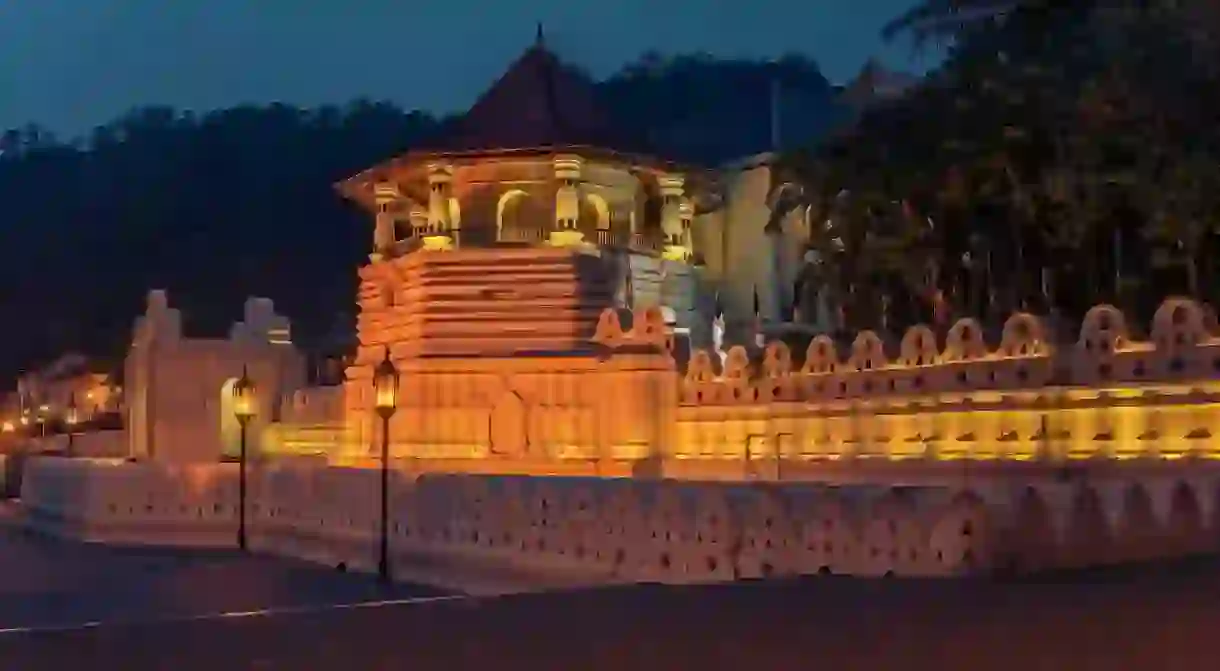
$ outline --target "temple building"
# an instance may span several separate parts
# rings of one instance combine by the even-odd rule
[[[422,249],[510,250],[543,247],[579,249],[598,261],[610,303],[629,308],[662,307],[674,330],[699,348],[712,345],[712,322],[722,311],[729,343],[753,343],[758,328],[792,321],[808,229],[796,187],[776,179],[772,155],[760,155],[714,169],[679,164],[648,152],[646,144],[626,135],[599,105],[592,80],[561,62],[545,45],[540,32],[537,40],[469,110],[450,133],[432,144],[364,171],[337,186],[343,195],[367,209],[374,217],[371,261],[363,277],[379,263]],[[362,314],[367,314],[370,300],[386,301],[382,285],[364,289]],[[528,339],[514,338],[517,347],[533,348]]]
[[[813,228],[799,186],[785,183],[768,154],[714,170],[677,165],[622,138],[595,104],[591,83],[561,64],[539,39],[472,108],[448,138],[345,180],[340,190],[369,209],[375,223],[370,259],[360,267],[356,343],[330,340],[330,361],[344,373],[310,375],[287,320],[268,298],[251,298],[226,339],[190,337],[164,291],[151,290],[123,365],[124,426],[65,438],[62,454],[89,458],[35,457],[22,469],[16,521],[36,531],[87,541],[251,549],[473,594],[635,582],[685,584],[790,575],[954,576],[1098,566],[1215,553],[1220,519],[1220,335],[1200,304],[1184,298],[1165,300],[1140,341],[1116,306],[1098,305],[1085,314],[1075,342],[1057,342],[1035,314],[1014,313],[991,342],[978,319],[960,318],[941,339],[926,325],[913,325],[889,351],[878,332],[862,330],[844,353],[824,334],[797,349],[773,336],[813,316],[809,330],[832,329],[813,282],[794,283],[817,259],[804,249]],[[77,387],[29,384],[30,397],[49,407]],[[44,373],[44,383],[79,377],[84,362],[73,356]]]

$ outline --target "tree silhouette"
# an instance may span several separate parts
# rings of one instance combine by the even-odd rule
[[[332,183],[405,151],[451,126],[452,120],[370,99],[306,109],[289,105],[245,106],[198,114],[159,106],[141,107],[95,129],[77,143],[61,143],[35,124],[7,131],[0,140],[0,310],[7,327],[0,334],[0,378],[37,365],[68,349],[117,358],[126,350],[132,322],[149,288],[165,288],[185,316],[187,332],[224,334],[248,295],[269,296],[293,320],[295,336],[307,346],[351,326],[356,286],[355,268],[367,257],[371,221],[333,193]],[[797,115],[834,117],[831,88],[813,63],[796,59],[772,63],[655,56],[644,69],[630,67],[598,86],[612,115],[647,132],[661,157],[708,164],[768,149],[767,83],[783,76]]]
[[[821,208],[832,194],[847,191],[858,206],[838,210],[835,223],[843,239],[880,238],[894,230],[886,203],[905,203],[924,220],[935,221],[939,248],[938,291],[960,312],[999,320],[1016,309],[1054,310],[1070,319],[1097,302],[1116,302],[1143,319],[1166,294],[1191,292],[1204,301],[1214,301],[1218,277],[1210,260],[1219,249],[1215,182],[1207,165],[1220,158],[1220,139],[1213,119],[1220,110],[1220,71],[1206,57],[1220,36],[1212,4],[1200,0],[1055,3],[1044,0],[926,0],[889,26],[891,34],[911,30],[918,39],[946,38],[952,46],[947,63],[901,102],[865,112],[850,132],[838,136],[818,151],[791,157],[796,170],[804,173],[813,206]],[[894,275],[918,277],[918,268],[891,268],[893,260],[924,266],[929,260],[913,253],[895,259],[888,246],[873,246],[879,259],[850,261],[857,268],[871,268],[852,294],[854,300],[876,302],[878,286],[924,294],[918,283],[892,281]],[[876,305],[847,305],[848,314],[873,315]]]

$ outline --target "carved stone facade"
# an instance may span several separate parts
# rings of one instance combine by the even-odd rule
[[[661,183],[682,185],[681,169],[659,161],[587,148],[573,148],[451,155],[424,152],[369,170],[340,185],[345,195],[368,206],[375,214],[373,248],[379,259],[419,248],[429,236],[447,235],[460,247],[506,246],[516,244],[542,244],[569,245],[585,243],[651,252],[663,247]],[[668,196],[673,202],[674,238],[689,257],[689,244],[679,208],[690,208],[684,196]],[[421,212],[427,214],[427,223],[420,228]]]
[[[1220,367],[1220,333],[1206,329],[1201,307],[1189,300],[1167,300],[1155,315],[1149,342],[1131,340],[1122,313],[1110,306],[1099,306],[1087,313],[1076,343],[1058,348],[1047,340],[1040,320],[1029,314],[1016,314],[1007,321],[999,347],[991,350],[975,320],[961,320],[950,330],[942,348],[928,327],[911,328],[896,351],[887,352],[878,334],[862,332],[842,356],[829,338],[815,338],[798,366],[783,343],[771,343],[757,368],[741,347],[730,351],[722,370],[717,356],[695,352],[683,378],[674,454],[717,459],[774,458],[807,461],[878,458],[885,459],[1056,461],[1083,459],[1140,459],[1215,458],[1220,455],[1220,425],[1215,418],[1220,389],[1214,379]],[[752,455],[747,435],[756,437]]]
[[[304,387],[306,363],[290,342],[288,320],[276,314],[271,300],[253,297],[246,302],[243,320],[234,325],[228,338],[195,338],[184,336],[180,311],[170,307],[165,291],[151,291],[146,311],[136,322],[132,342],[125,361],[124,384],[128,453],[131,457],[168,462],[210,461],[236,454],[237,427],[231,404],[231,385],[245,370],[259,390],[260,409],[251,427],[250,450],[259,449],[258,435],[266,425],[279,419],[281,396]]]
[[[664,349],[665,327],[660,309],[645,311],[634,351],[629,356],[607,359],[595,338],[599,318],[613,302],[613,284],[603,258],[585,250],[564,247],[505,249],[462,248],[444,252],[423,251],[365,266],[358,329],[361,342],[345,383],[345,417],[349,431],[358,444],[371,445],[377,432],[369,391],[374,367],[388,352],[401,372],[400,408],[391,422],[392,455],[468,463],[473,459],[495,461],[487,468],[527,469],[513,462],[542,463],[558,458],[593,459],[626,446],[637,451],[656,442],[664,419],[653,410],[672,400],[673,363]]]
[[[1141,479],[1150,468],[1171,478],[1209,467],[1220,453],[1220,388],[1214,380],[1220,355],[1220,335],[1195,302],[1173,298],[1157,312],[1148,342],[1130,339],[1122,314],[1108,305],[1091,310],[1075,343],[1055,346],[1036,317],[1023,313],[1009,318],[997,347],[985,342],[975,321],[961,320],[941,344],[927,327],[914,327],[890,350],[876,332],[861,333],[843,353],[829,339],[819,338],[799,358],[776,341],[755,360],[741,347],[730,349],[722,366],[718,357],[696,349],[683,368],[672,355],[680,342],[659,308],[637,313],[607,308],[566,356],[532,356],[503,346],[496,355],[447,358],[401,357],[403,409],[393,419],[391,453],[399,467],[422,473],[506,473],[544,475],[622,476],[645,475],[688,481],[769,481],[795,486],[799,483],[869,482],[881,486],[903,481],[938,486],[967,472],[999,478],[1049,477],[1058,472]],[[347,421],[362,425],[342,442],[318,443],[332,463],[368,467],[379,436],[367,399],[371,366],[381,357],[379,345],[370,345],[348,384]]]

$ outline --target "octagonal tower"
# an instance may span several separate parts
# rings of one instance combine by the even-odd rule
[[[447,135],[432,145],[374,167],[338,184],[339,191],[371,212],[375,221],[370,262],[360,268],[358,352],[348,374],[347,417],[362,444],[371,444],[374,431],[367,380],[387,349],[403,373],[404,409],[396,415],[391,433],[397,454],[460,459],[594,452],[615,443],[657,444],[661,418],[641,416],[625,423],[605,421],[605,389],[598,391],[598,374],[636,379],[646,387],[662,382],[656,374],[673,368],[668,355],[659,350],[634,354],[621,370],[601,359],[590,340],[604,308],[668,307],[680,328],[690,324],[698,294],[691,244],[692,207],[686,193],[687,172],[672,163],[629,151],[636,145],[618,134],[596,102],[597,95],[589,79],[561,63],[539,40],[482,96]],[[603,425],[617,424],[614,436]]]

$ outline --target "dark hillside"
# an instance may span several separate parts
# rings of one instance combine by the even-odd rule
[[[0,336],[0,380],[50,359],[67,348],[111,357],[123,353],[131,324],[149,287],[165,287],[195,333],[223,333],[238,315],[245,295],[268,295],[293,321],[298,340],[313,344],[352,319],[356,268],[368,250],[371,222],[333,193],[331,183],[404,151],[440,131],[445,123],[424,112],[406,112],[391,104],[359,100],[343,107],[244,106],[200,115],[162,107],[139,108],[73,143],[60,142],[33,124],[0,136],[0,321],[7,325]],[[684,57],[667,60],[648,58],[599,85],[610,115],[650,138],[650,144],[671,158],[708,164],[770,149],[770,82],[778,81],[784,143],[805,142],[836,115],[830,87],[813,64],[796,58],[766,64]]]

